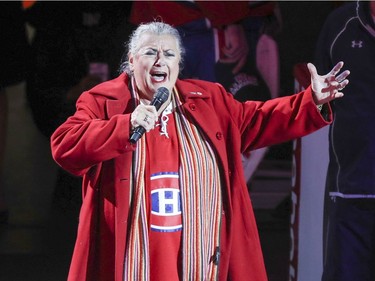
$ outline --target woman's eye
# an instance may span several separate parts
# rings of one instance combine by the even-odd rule
[[[145,54],[147,55],[151,55],[149,56],[154,55],[157,54],[153,51],[146,51]]]
[[[173,53],[166,53],[165,56],[168,57],[173,57],[176,55]]]

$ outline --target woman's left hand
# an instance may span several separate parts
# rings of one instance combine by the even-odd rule
[[[311,76],[311,86],[312,86],[314,102],[318,105],[326,103],[337,98],[343,97],[344,95],[342,91],[349,82],[346,78],[350,74],[350,70],[344,70],[341,74],[337,75],[341,70],[344,64],[342,61],[335,65],[331,71],[325,75],[318,75],[316,68],[312,63],[308,63],[307,66]]]

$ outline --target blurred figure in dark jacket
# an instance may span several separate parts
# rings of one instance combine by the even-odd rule
[[[375,1],[359,1],[344,4],[332,12],[328,18],[321,32],[316,51],[316,66],[323,72],[342,59],[351,71],[351,83],[344,90],[345,98],[332,103],[335,119],[329,130],[329,162],[326,185],[326,195],[324,233],[324,267],[322,281],[375,280],[375,132],[374,128],[375,110]]]

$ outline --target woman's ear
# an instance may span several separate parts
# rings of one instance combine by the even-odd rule
[[[133,63],[134,59],[133,55],[129,53],[128,56],[128,64],[129,68],[133,73],[134,68],[133,67]]]

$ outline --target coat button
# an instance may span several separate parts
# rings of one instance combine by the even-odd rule
[[[217,132],[216,134],[216,138],[219,140],[223,139],[222,138],[222,133],[221,132]]]
[[[196,109],[196,105],[194,103],[190,103],[189,106],[189,108],[193,111],[197,110]]]

